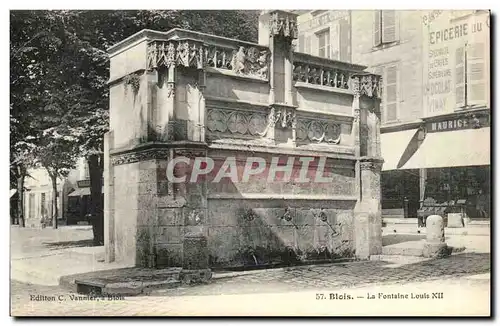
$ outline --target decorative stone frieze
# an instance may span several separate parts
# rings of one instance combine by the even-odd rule
[[[351,87],[356,94],[363,95],[367,96],[371,98],[376,97],[381,97],[382,82],[382,78],[381,76],[369,73],[358,73],[351,76]]]
[[[206,150],[197,148],[177,148],[175,149],[174,150],[174,155],[178,157],[179,156],[183,156],[188,158],[205,157],[206,155]]]
[[[198,69],[204,69],[208,66],[214,68],[232,71],[237,74],[246,75],[262,79],[267,79],[269,69],[270,53],[269,49],[263,47],[241,46],[236,49],[207,44],[197,41],[184,41],[171,40],[167,41],[153,41],[148,44],[147,59],[147,69],[155,69],[159,67],[168,67],[175,66],[190,67]]]
[[[363,170],[368,170],[381,171],[383,163],[383,160],[377,159],[373,159],[371,160],[361,161],[360,164],[360,169]]]
[[[296,114],[295,109],[291,108],[281,107],[272,107],[270,113],[268,117],[269,121],[269,125],[272,127],[276,127],[284,129],[296,127]]]
[[[143,161],[155,159],[164,159],[169,157],[169,150],[164,150],[153,149],[151,150],[141,151],[112,155],[111,158],[111,164],[116,165],[129,164],[138,162]]]
[[[288,16],[284,17],[279,17],[279,13],[272,13],[270,20],[270,34],[276,36],[280,36],[289,39],[298,39],[298,29],[296,20],[290,19]]]
[[[169,68],[171,65],[176,66],[193,67],[199,69],[204,69],[204,48],[202,43],[190,40],[188,41],[153,41],[148,44],[147,57],[147,69],[154,69],[161,66]]]
[[[298,141],[306,141],[308,140],[312,142],[323,143],[339,144],[341,137],[341,128],[340,124],[335,123],[327,121],[316,120],[310,119],[298,119],[297,126],[296,136]]]

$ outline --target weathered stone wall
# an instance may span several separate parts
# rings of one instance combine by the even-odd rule
[[[115,239],[115,257],[116,261],[127,263],[135,265],[136,236],[137,230],[138,218],[140,214],[138,205],[139,193],[139,163],[133,163],[131,164],[117,165],[113,167],[114,173],[114,211],[115,221],[114,225]]]
[[[267,104],[269,95],[269,84],[265,81],[241,77],[239,78],[233,74],[234,75],[225,75],[219,72],[208,72],[206,88],[204,94],[208,98],[213,97],[220,98],[224,98],[228,100],[235,100]]]
[[[353,237],[353,213],[354,201],[274,199],[267,199],[262,198],[246,199],[209,199],[208,205],[207,234],[212,266],[230,266],[257,265],[290,262],[295,259],[306,260],[326,259],[338,257],[348,257],[354,254]],[[326,220],[321,220],[321,211],[325,214]],[[286,217],[287,208],[290,215]]]
[[[323,113],[337,113],[347,115],[351,115],[352,111],[351,107],[352,103],[352,96],[345,94],[337,94],[333,95],[332,92],[326,91],[318,91],[318,89],[313,88],[297,87],[297,103],[299,107]]]

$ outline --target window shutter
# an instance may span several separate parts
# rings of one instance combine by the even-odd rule
[[[374,46],[377,46],[381,44],[381,12],[380,10],[376,10],[375,9],[374,14],[373,32]]]
[[[332,25],[332,31],[330,39],[331,49],[331,59],[336,60],[341,60],[340,56],[340,52],[342,51],[341,45],[340,34],[340,29],[339,22],[334,22]]]
[[[339,42],[340,52],[339,59],[340,61],[349,62],[351,61],[351,49],[350,30],[350,26],[349,22],[347,18],[339,20]]]
[[[485,43],[473,43],[467,46],[467,105],[485,105],[487,101],[487,90],[486,81],[487,75],[485,58],[486,50]]]
[[[456,96],[455,94],[456,103],[456,107],[459,108],[466,106],[465,105],[465,54],[464,47],[460,47],[456,49],[455,74],[455,88]]]
[[[305,37],[305,44],[304,48],[305,50],[304,52],[308,54],[311,54],[311,37],[309,36],[307,37]]]
[[[305,39],[304,34],[300,34],[302,35],[299,35],[298,46],[298,52],[302,52],[303,54],[304,50],[304,43]]]
[[[386,111],[386,121],[396,121],[398,118],[398,95],[397,91],[398,79],[398,67],[395,65],[391,65],[386,67],[386,76],[385,80],[386,86],[385,85],[386,101],[385,105]]]
[[[382,13],[382,43],[388,43],[395,42],[396,40],[396,11],[394,10],[383,10]]]

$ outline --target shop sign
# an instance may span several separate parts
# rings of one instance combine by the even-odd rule
[[[307,22],[307,27],[310,29],[320,26],[323,26],[331,22],[348,16],[349,12],[346,10],[343,10],[339,11],[329,11],[312,19]]]
[[[90,187],[90,180],[79,180],[78,182],[77,180],[77,184],[78,188],[85,188]]]
[[[436,121],[427,123],[427,132],[436,132],[457,130],[466,129],[471,129],[484,127],[489,125],[488,122],[488,117],[482,116],[477,117],[476,115],[471,115],[470,117],[456,118],[440,121]]]

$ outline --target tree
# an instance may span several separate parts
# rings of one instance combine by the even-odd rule
[[[45,168],[51,180],[52,190],[53,194],[52,199],[52,225],[56,230],[58,227],[58,210],[57,199],[58,195],[57,182],[58,179],[67,177],[71,169],[75,168],[76,162],[77,138],[73,136],[61,135],[58,131],[62,129],[57,130],[52,128],[44,131],[43,134],[44,138],[40,141],[40,145],[37,149],[36,154],[36,162]]]
[[[258,12],[229,10],[217,11],[137,10],[124,11],[120,10],[76,10],[68,11],[58,10],[54,11],[11,11],[11,118],[28,127],[13,137],[11,124],[11,153],[16,151],[14,144],[33,135],[29,143],[40,148],[37,152],[44,159],[57,159],[48,152],[61,149],[59,142],[36,143],[44,138],[43,131],[50,130],[63,137],[76,137],[80,154],[88,158],[91,187],[92,207],[95,243],[102,243],[103,218],[101,197],[103,166],[103,135],[108,129],[108,89],[106,84],[109,74],[109,59],[106,52],[108,47],[145,28],[165,31],[175,28],[184,28],[253,42],[257,41]],[[64,169],[71,164],[71,158],[67,157],[61,165]],[[28,160],[18,160],[25,167]]]

